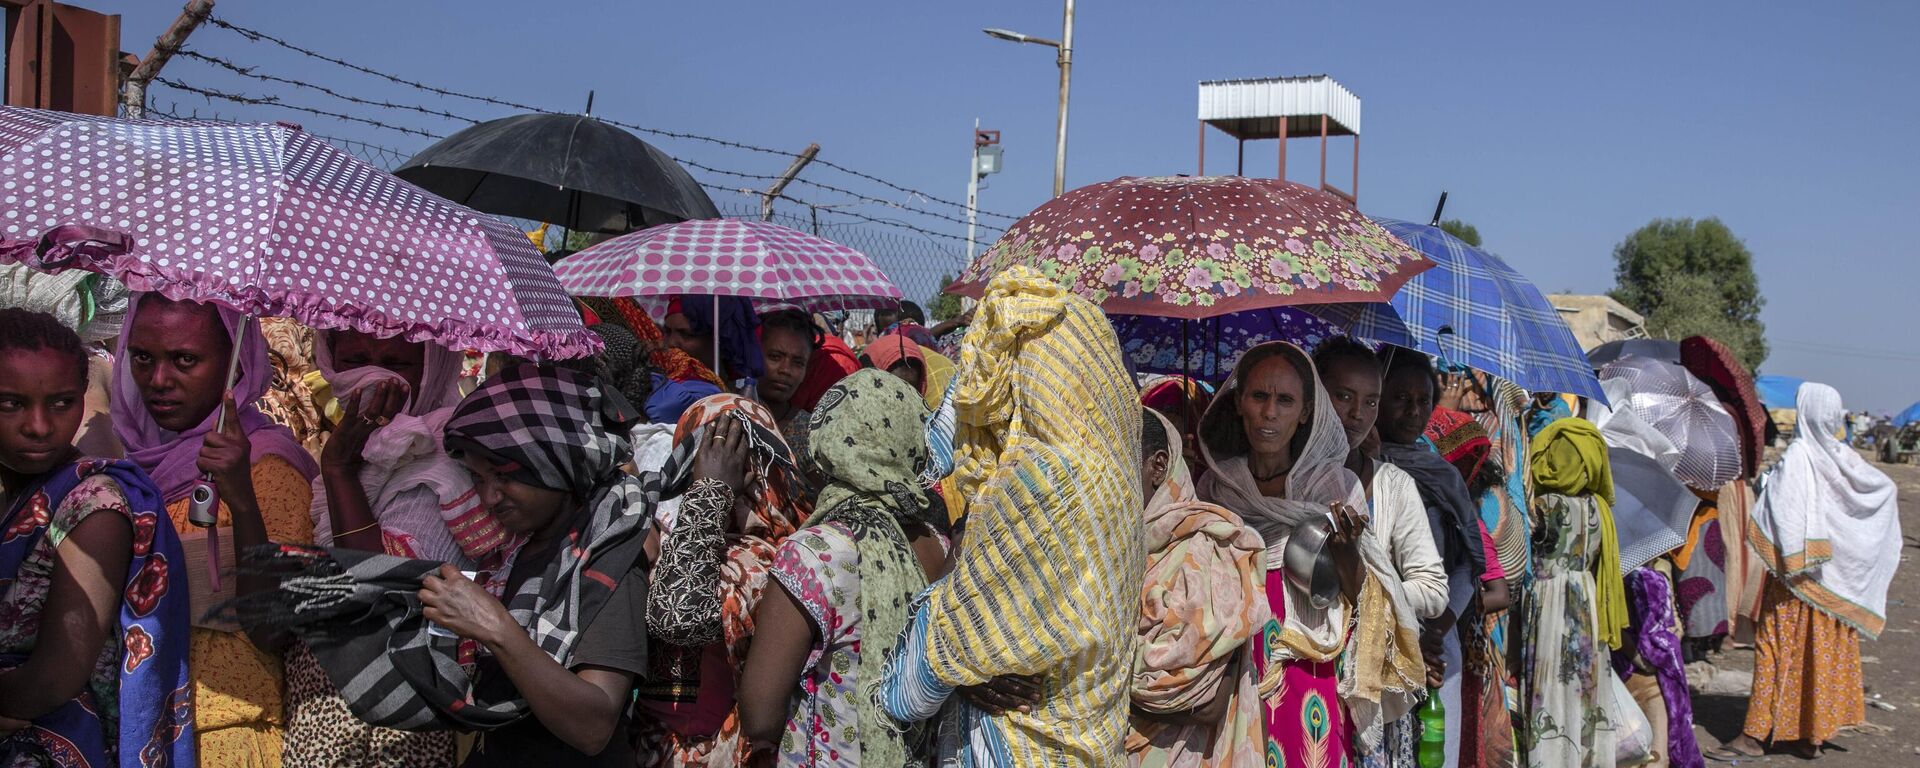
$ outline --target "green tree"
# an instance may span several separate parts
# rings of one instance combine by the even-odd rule
[[[939,281],[939,288],[934,296],[930,298],[926,307],[930,321],[936,324],[959,316],[962,310],[962,301],[960,296],[946,293],[946,288],[952,283],[954,278],[951,274],[943,274]]]
[[[1439,225],[1440,229],[1471,246],[1482,247],[1482,239],[1476,227],[1459,219],[1445,219]]]
[[[1757,369],[1769,354],[1760,313],[1764,304],[1748,247],[1716,218],[1698,219],[1658,219],[1631,234],[1614,248],[1616,285],[1610,296],[1645,316],[1650,334],[1676,340],[1693,335],[1708,335],[1727,345],[1749,369]]]

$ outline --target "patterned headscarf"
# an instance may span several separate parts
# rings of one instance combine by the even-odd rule
[[[796,530],[800,521],[810,516],[812,509],[792,451],[780,436],[776,420],[762,403],[738,395],[723,393],[707,397],[693,404],[681,417],[674,435],[674,456],[669,459],[667,467],[681,466],[689,472],[698,449],[710,443],[705,437],[718,419],[730,414],[746,423],[745,437],[753,450],[756,471],[749,479],[745,493],[750,503],[739,512],[728,528],[729,541],[744,537],[778,542]]]
[[[915,519],[927,502],[916,476],[926,461],[925,430],[929,414],[920,396],[896,376],[872,369],[856,372],[827,391],[809,421],[814,442],[813,461],[832,482],[820,493],[819,510],[808,522],[809,527],[838,522],[850,529],[858,552],[859,606],[862,636],[892,640],[906,627],[913,598],[927,587],[926,575],[914,555],[901,522]],[[860,655],[856,677],[863,689],[856,699],[861,760],[878,765],[907,765],[908,745],[903,732],[886,717],[872,692],[881,685],[887,656],[874,644]]]
[[[1457,468],[1470,489],[1477,474],[1491,454],[1492,442],[1485,429],[1470,415],[1462,411],[1436,406],[1424,433],[1442,458]]]
[[[622,297],[613,300],[613,306],[625,326],[632,332],[650,363],[670,380],[676,382],[702,381],[724,390],[724,384],[707,366],[681,350],[667,345],[662,332],[652,318],[630,298]]]

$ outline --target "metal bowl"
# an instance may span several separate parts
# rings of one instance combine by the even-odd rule
[[[1324,609],[1332,604],[1339,592],[1338,576],[1328,544],[1333,526],[1332,519],[1322,516],[1296,526],[1290,535],[1283,554],[1283,563],[1286,580],[1308,594],[1310,605],[1317,609]]]

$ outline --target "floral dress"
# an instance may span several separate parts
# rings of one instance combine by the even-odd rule
[[[1599,640],[1596,582],[1590,568],[1599,556],[1601,521],[1596,501],[1591,497],[1542,494],[1533,501],[1535,585],[1520,607],[1521,626],[1512,636],[1533,638],[1522,645],[1516,737],[1525,765],[1550,767],[1613,766],[1615,762],[1614,738],[1604,705],[1610,689],[1604,675],[1612,674],[1609,654]]]
[[[84,480],[63,498],[48,520],[46,533],[35,545],[11,582],[0,581],[0,654],[27,656],[33,652],[42,624],[42,611],[49,596],[57,548],[81,522],[97,512],[106,511],[129,516],[127,500],[119,485],[103,473]],[[117,728],[120,678],[117,668],[121,653],[121,635],[117,632],[108,632],[106,641],[91,673],[86,690],[102,721],[110,750],[119,733]]]
[[[852,528],[840,522],[831,522],[803,529],[782,542],[770,574],[809,617],[819,636],[809,655],[799,684],[789,706],[789,716],[778,750],[779,766],[860,766],[861,760],[856,730],[858,685],[855,675],[862,647],[857,543]]]

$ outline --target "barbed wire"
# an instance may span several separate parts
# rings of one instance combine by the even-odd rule
[[[266,42],[299,54],[324,61],[401,85],[446,97],[460,98],[522,111],[556,114],[556,111],[488,96],[461,93],[396,76],[299,46],[269,34],[237,25],[218,16],[210,16],[207,22],[255,42]],[[606,123],[646,134],[706,143],[792,159],[799,157],[798,153],[697,134],[643,126],[602,117]],[[823,167],[879,184],[893,190],[935,203],[965,209],[966,204],[941,198],[829,160],[815,158],[813,162]],[[976,210],[976,215],[1016,222],[1020,217],[992,211]]]
[[[878,198],[830,185],[809,181],[802,177],[797,177],[791,180],[794,184],[802,184],[849,196],[864,202],[877,204],[912,213],[960,224],[967,224],[965,219],[904,205],[882,198]],[[784,177],[776,175],[748,173],[715,168],[695,161],[680,159],[681,164],[700,171],[732,177],[760,181],[777,181]],[[988,224],[976,224],[978,228],[995,235],[1004,233],[1004,228]],[[814,204],[782,194],[777,197],[810,206]],[[752,194],[764,196],[764,193],[744,189]]]
[[[182,91],[199,95],[209,99],[216,99],[241,104],[270,106],[298,111],[345,121],[364,124],[375,127],[437,140],[441,135],[415,128],[390,124],[382,121],[283,102],[276,96],[249,96],[190,85],[165,77],[156,77],[155,82]]]
[[[260,73],[251,67],[244,67],[222,58],[205,54],[189,49],[182,49],[175,55],[209,64],[240,76],[266,82],[285,84],[322,93],[341,100],[357,104],[381,108],[411,111],[430,116],[477,124],[482,120],[449,112],[416,105],[389,102],[363,98],[341,93],[323,86],[273,75]]]

